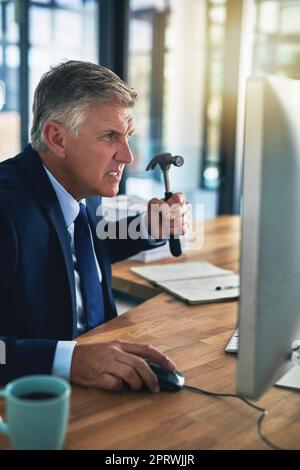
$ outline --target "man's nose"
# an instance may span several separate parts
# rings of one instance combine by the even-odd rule
[[[133,155],[131,149],[127,140],[125,140],[120,146],[117,152],[116,159],[121,162],[128,165],[132,164],[134,160]]]

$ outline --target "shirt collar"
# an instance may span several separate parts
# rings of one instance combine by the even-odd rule
[[[79,202],[74,199],[72,195],[67,192],[65,188],[61,185],[53,175],[46,167],[43,163],[43,166],[46,172],[55,192],[59,201],[62,211],[66,223],[67,229],[73,224],[79,213],[80,209]]]

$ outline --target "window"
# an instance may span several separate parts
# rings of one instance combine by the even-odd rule
[[[137,195],[145,195],[145,189],[149,187],[149,196],[163,192],[161,173],[159,168],[145,179],[145,168],[150,159],[160,152],[170,152],[185,157],[185,165],[179,169],[175,168],[171,170],[171,185],[173,190],[196,194],[202,179],[205,132],[204,122],[206,93],[207,27],[207,0],[147,0],[131,0],[130,5],[131,12],[129,34],[129,83],[139,91],[139,99],[135,108],[136,130],[131,142],[136,162],[129,169],[127,188],[129,193],[134,190]],[[217,69],[218,64],[212,71],[217,89],[221,86],[218,82],[220,73]],[[160,186],[154,185],[153,178]],[[223,8],[223,1],[219,8]],[[152,177],[152,183],[148,182]]]
[[[20,151],[20,118],[19,95],[19,79],[20,57],[18,44],[19,38],[19,28],[14,16],[14,6],[13,1],[0,2],[0,143],[0,160],[14,155]]]
[[[98,62],[97,13],[97,0],[55,0],[41,2],[30,0],[29,19],[29,41],[30,45],[29,54],[29,116],[31,116],[31,108],[34,90],[40,78],[51,66],[70,59]]]
[[[225,33],[226,11],[226,1],[216,1],[212,0],[208,2],[207,21],[207,61],[206,84],[205,121],[203,156],[202,187],[209,189],[216,189],[219,185],[219,167],[222,109],[224,70],[224,51]]]
[[[250,7],[243,26],[243,32],[248,28],[250,33],[245,45],[243,52],[243,62],[245,58],[249,58],[249,65],[240,68],[240,75],[243,81],[242,92],[239,96],[240,104],[240,109],[244,109],[244,101],[246,79],[250,75],[272,74],[285,76],[296,79],[300,79],[300,25],[298,20],[300,12],[300,0],[249,0]],[[236,161],[239,168],[237,175],[236,199],[240,201],[243,149],[244,114],[242,111],[238,120],[238,127],[239,139],[241,144],[237,153]]]
[[[15,155],[29,140],[29,130],[31,118],[31,110],[34,90],[42,74],[49,70],[51,65],[55,65],[64,60],[71,59],[98,62],[98,0],[31,0],[22,3],[11,0],[1,0],[0,5],[0,147],[0,159]]]
[[[300,79],[300,25],[299,21],[300,9],[300,0],[280,0],[274,1],[256,0],[256,22],[253,69],[254,73],[270,73],[285,76],[296,79]]]

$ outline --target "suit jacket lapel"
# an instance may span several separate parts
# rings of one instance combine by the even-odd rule
[[[73,337],[77,336],[77,314],[76,299],[75,286],[74,267],[71,250],[70,243],[70,237],[68,232],[66,228],[65,221],[59,203],[51,207],[49,211],[49,217],[56,231],[61,248],[63,253],[71,295],[73,320],[72,335]]]
[[[49,218],[53,225],[57,235],[62,251],[65,263],[70,290],[72,306],[72,321],[73,319],[72,331],[73,337],[77,335],[77,320],[76,301],[75,286],[74,269],[70,244],[70,240],[61,208],[55,192],[42,165],[40,158],[37,152],[36,153],[29,144],[19,158],[19,163],[21,170],[25,172],[36,198],[38,204],[45,209],[48,214]]]

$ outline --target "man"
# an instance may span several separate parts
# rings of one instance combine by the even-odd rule
[[[139,390],[144,383],[152,391],[158,391],[157,380],[144,359],[149,359],[171,370],[175,367],[173,362],[150,345],[124,343],[119,341],[78,345],[72,340],[80,334],[116,316],[111,283],[111,263],[124,259],[140,251],[157,245],[146,237],[133,240],[99,239],[96,235],[96,211],[101,201],[100,196],[114,196],[118,193],[119,183],[125,166],[134,160],[127,140],[135,129],[131,110],[136,99],[136,92],[109,70],[91,63],[69,61],[51,69],[43,76],[35,92],[33,107],[32,144],[14,158],[4,161],[0,167],[0,335],[6,346],[6,365],[0,365],[0,379],[2,383],[21,375],[41,373],[57,374],[77,384],[115,391],[120,390],[125,382],[134,390]],[[165,235],[160,224],[151,224],[151,209],[155,204],[164,207],[163,218],[171,220],[170,235],[181,235],[186,229],[186,205],[182,194],[176,194],[167,202],[155,199],[149,201],[147,216],[139,216],[140,228],[158,239]],[[175,211],[170,210],[172,203],[178,205]]]

